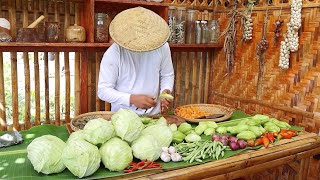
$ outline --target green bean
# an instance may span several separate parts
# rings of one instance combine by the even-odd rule
[[[222,157],[224,157],[224,151],[222,151],[221,154]]]
[[[195,159],[195,161],[199,162],[203,162],[202,161],[201,159]]]
[[[218,161],[219,157],[219,156],[221,152],[221,146],[218,146],[216,151],[215,156]]]

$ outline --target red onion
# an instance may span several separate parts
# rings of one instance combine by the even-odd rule
[[[221,138],[220,142],[225,146],[229,145],[228,144],[228,140],[227,139],[223,139]]]
[[[245,140],[240,139],[240,140],[237,141],[237,143],[238,143],[240,148],[243,149],[246,147],[247,143]]]
[[[221,136],[221,139],[224,139],[228,141],[228,137],[229,139],[228,135],[225,135]]]
[[[239,148],[239,144],[236,142],[230,142],[229,145],[232,150],[238,150]]]
[[[237,142],[238,139],[234,136],[230,136],[229,139],[230,142]]]
[[[220,141],[220,136],[217,134],[213,134],[212,137],[212,141]]]

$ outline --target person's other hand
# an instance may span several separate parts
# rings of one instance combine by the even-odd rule
[[[161,113],[166,112],[168,110],[169,106],[172,101],[171,99],[161,98],[160,102],[161,104]],[[171,94],[170,90],[166,89],[161,92],[164,93],[164,92],[168,94]]]
[[[154,97],[149,96],[145,95],[131,95],[130,98],[130,103],[134,105],[138,108],[143,109],[148,109],[152,107],[155,107],[156,106],[156,102]]]

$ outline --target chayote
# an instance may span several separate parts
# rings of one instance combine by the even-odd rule
[[[229,132],[232,134],[237,134],[243,131],[244,131],[248,130],[249,126],[247,125],[236,125],[238,126],[233,126],[233,128],[231,128]]]
[[[179,131],[174,131],[172,132],[173,136],[172,142],[176,143],[180,143],[185,139],[186,135]]]
[[[185,122],[183,123],[178,127],[178,131],[182,132],[183,134],[187,135],[191,132],[192,128],[193,127],[189,124]]]
[[[249,123],[250,119],[247,118],[242,120],[237,124],[240,125],[247,124],[248,121]]]
[[[208,128],[204,131],[204,133],[205,135],[210,136],[214,133],[215,133],[215,129],[211,127],[210,127]]]
[[[269,132],[273,132],[271,133],[276,132],[280,132],[280,128],[278,126],[274,125],[268,125],[264,127],[265,130]]]
[[[191,143],[189,142],[194,142],[202,140],[201,139],[201,137],[197,134],[194,132],[192,132],[185,137],[186,142]]]
[[[286,122],[280,121],[274,118],[272,118],[271,121],[272,122],[280,128],[283,129],[289,129],[291,126]]]
[[[237,133],[237,138],[240,139],[247,140],[251,139],[255,139],[256,137],[256,135],[251,131],[244,131],[240,132],[238,135]]]
[[[250,126],[248,130],[252,132],[257,136],[255,137],[259,137],[263,134],[262,133],[259,127],[257,126]]]
[[[199,135],[200,135],[208,128],[207,124],[199,124],[195,129],[195,133]]]
[[[218,127],[215,131],[220,134],[224,134],[227,133],[227,127]]]
[[[262,133],[266,132],[266,130],[261,126],[259,126],[259,128]]]

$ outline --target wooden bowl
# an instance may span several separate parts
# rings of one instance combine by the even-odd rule
[[[234,109],[227,107],[219,105],[213,104],[189,104],[191,105],[186,105],[178,107],[175,110],[175,115],[176,115],[182,118],[187,119],[185,120],[191,123],[198,123],[204,121],[210,121],[219,122],[224,121],[230,118],[231,117],[234,110]],[[209,115],[216,114],[224,114],[224,116],[219,118],[209,119],[200,119],[194,118],[194,119],[183,117],[181,116],[177,113],[180,108],[186,108],[189,107],[196,107],[201,111],[203,111],[209,114]]]
[[[73,131],[77,131],[83,128],[87,122],[93,119],[100,118],[102,118],[106,120],[111,120],[111,116],[115,113],[108,111],[99,111],[95,112],[91,112],[79,115],[73,118],[70,123],[70,126]]]

